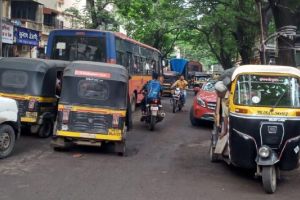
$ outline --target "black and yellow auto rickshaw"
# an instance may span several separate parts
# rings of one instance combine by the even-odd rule
[[[216,122],[212,137],[212,143],[210,151],[211,160],[214,161],[220,159],[224,160],[233,165],[243,168],[256,170],[256,176],[261,176],[264,188],[267,193],[274,193],[276,189],[277,179],[279,179],[281,170],[292,170],[298,167],[299,162],[300,140],[300,72],[297,68],[282,66],[250,65],[237,67],[230,76],[231,82],[229,80],[229,95],[227,104],[223,100],[219,99],[216,111]],[[218,137],[219,132],[223,135],[227,129],[227,134],[223,137]],[[228,108],[229,113],[223,112]],[[224,127],[226,123],[228,124],[228,128]],[[225,123],[226,119],[230,120]],[[219,89],[215,88],[220,93]]]
[[[173,83],[177,80],[179,76],[178,72],[174,71],[167,71],[163,73],[163,77],[162,90],[162,95],[166,95],[170,96],[172,93],[172,91],[171,87]]]
[[[130,102],[129,104],[128,86],[129,76],[126,69],[122,66],[104,63],[100,63],[83,61],[77,61],[70,64],[64,72],[61,98],[59,102],[57,123],[53,138],[52,144],[55,150],[61,150],[70,146],[71,144],[99,146],[105,143],[115,143],[115,152],[120,155],[124,155],[126,151],[126,134],[127,128],[131,126]]]
[[[59,92],[57,89],[57,80],[69,62],[48,60],[23,58],[2,58],[0,61],[0,96],[7,97],[17,100],[21,123],[23,128],[28,128],[32,133],[36,133],[41,137],[49,137],[53,131],[53,125],[56,118],[58,97],[57,96]]]

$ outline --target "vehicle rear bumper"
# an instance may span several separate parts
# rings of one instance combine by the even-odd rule
[[[79,139],[90,140],[94,140],[111,141],[122,141],[123,139],[122,135],[118,135],[100,134],[82,133],[79,132],[65,131],[58,130],[55,135],[55,137],[65,137]]]

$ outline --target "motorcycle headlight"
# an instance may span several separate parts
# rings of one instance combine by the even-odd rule
[[[270,153],[270,148],[266,147],[267,146],[263,146],[259,149],[258,153],[260,157],[265,158],[269,157]]]
[[[205,107],[206,107],[206,104],[204,100],[202,100],[198,95],[197,100],[197,102],[200,106]]]

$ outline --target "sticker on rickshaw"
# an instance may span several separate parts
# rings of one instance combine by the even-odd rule
[[[111,73],[98,72],[88,71],[79,70],[75,70],[75,76],[84,76],[98,78],[103,78],[110,79],[111,77]]]
[[[111,135],[117,136],[121,136],[121,132],[123,132],[119,129],[109,129],[108,134]]]

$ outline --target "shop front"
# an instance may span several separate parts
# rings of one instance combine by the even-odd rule
[[[38,49],[40,38],[40,32],[33,30],[21,27],[14,27],[14,36],[15,52],[15,56],[23,57],[36,58],[37,58]]]

